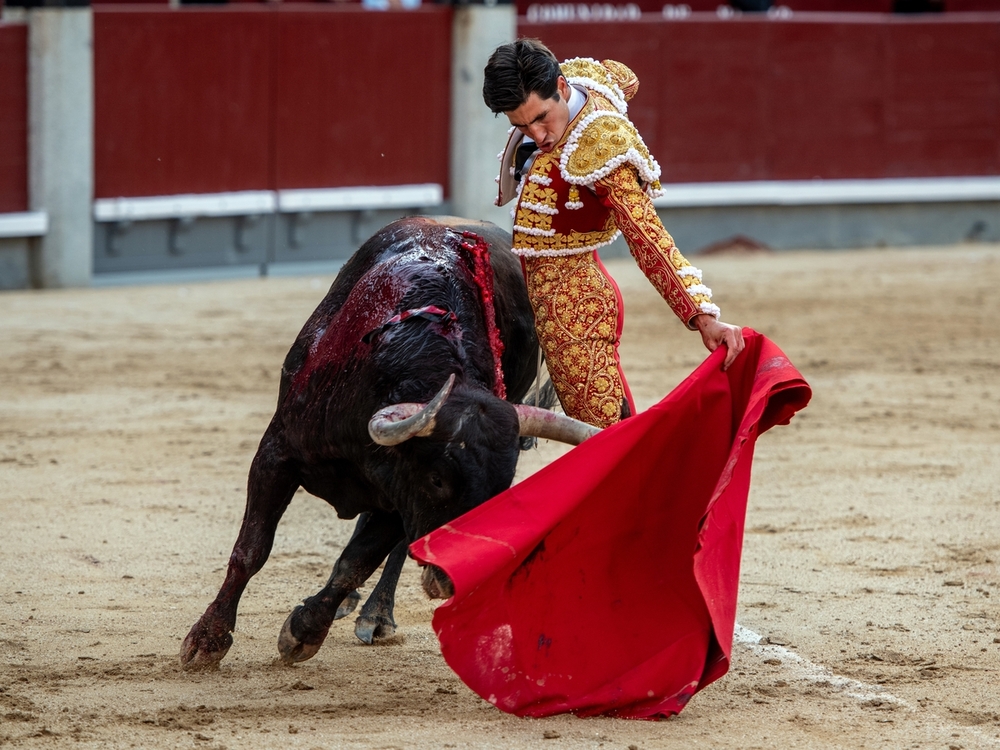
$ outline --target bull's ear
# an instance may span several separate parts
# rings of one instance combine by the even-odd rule
[[[436,416],[450,394],[455,381],[454,372],[432,400],[426,404],[418,403],[402,403],[391,405],[377,411],[369,421],[368,430],[373,441],[379,445],[392,446],[400,444],[413,437],[426,437],[433,433],[436,425]]]
[[[599,428],[561,414],[536,407],[522,404],[518,404],[514,406],[518,414],[521,436],[530,436],[550,439],[573,445],[577,445],[601,431]]]

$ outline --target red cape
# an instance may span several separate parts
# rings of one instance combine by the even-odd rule
[[[755,437],[776,424],[785,424],[811,397],[809,386],[780,350],[764,336],[745,328],[746,348],[726,373],[720,369],[726,351],[721,347],[659,404],[607,429],[502,494],[410,545],[416,559],[441,567],[452,580],[456,594],[437,609],[432,621],[446,661],[469,687],[502,710],[522,716],[543,716],[560,713],[648,718],[677,714],[695,693],[728,671],[735,620],[740,559]]]

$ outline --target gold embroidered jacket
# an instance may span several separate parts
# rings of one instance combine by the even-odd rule
[[[631,252],[642,271],[688,327],[696,314],[705,313],[719,316],[719,308],[712,303],[711,290],[701,283],[701,273],[682,256],[657,216],[651,199],[660,192],[660,168],[627,115],[627,102],[638,89],[638,80],[630,69],[616,61],[575,58],[560,66],[569,83],[585,90],[587,102],[568,126],[562,141],[548,154],[538,152],[518,185],[514,178],[514,157],[524,135],[514,129],[501,158],[499,206],[518,196],[513,212],[513,252],[523,257],[554,257],[591,252],[610,243],[623,233]]]

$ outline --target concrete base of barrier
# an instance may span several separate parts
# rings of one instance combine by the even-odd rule
[[[30,254],[30,240],[26,237],[0,237],[0,290],[24,289],[31,287]]]
[[[95,284],[105,274],[141,274],[216,273],[228,269],[239,274],[253,273],[269,274],[276,268],[334,268],[352,255],[368,237],[395,219],[420,213],[449,214],[446,203],[428,210],[392,208],[343,211],[304,211],[234,216],[189,215],[135,220],[95,221],[93,235]]]
[[[979,242],[1000,242],[1000,200],[956,203],[915,203],[848,205],[756,206],[658,208],[658,214],[680,249],[686,256],[695,256],[700,251],[738,237],[748,238],[775,250],[810,249],[851,249],[896,246],[945,246]],[[603,258],[628,256],[628,246],[620,239],[600,252]]]
[[[138,222],[127,229],[118,255],[107,255],[107,245],[113,224],[96,223],[94,284],[145,283],[186,280],[255,275],[332,275],[369,235],[404,212],[377,211],[364,214],[336,213],[315,214],[293,226],[293,215],[266,216],[257,230],[260,247],[239,253],[234,242],[240,231],[235,218],[198,219],[187,231],[185,238],[188,256],[172,255],[168,249],[171,235],[170,221]],[[1000,200],[979,202],[842,205],[691,207],[657,209],[660,217],[684,254],[694,258],[702,250],[738,237],[748,238],[776,251],[803,249],[851,249],[886,246],[945,246],[976,242],[1000,242]],[[600,251],[603,258],[627,257],[630,251],[622,238]],[[264,245],[271,233],[280,243],[280,252],[266,250]],[[9,250],[6,269],[17,267],[16,250]],[[4,244],[0,240],[0,276],[4,275]],[[293,247],[289,239],[297,233],[299,244]],[[447,206],[432,213],[448,213]]]

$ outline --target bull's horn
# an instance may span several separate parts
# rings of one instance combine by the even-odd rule
[[[515,408],[518,414],[520,426],[520,435],[537,437],[554,440],[573,445],[578,445],[599,432],[601,429],[567,416],[529,405],[517,404]]]
[[[426,437],[433,433],[436,415],[449,395],[455,380],[455,375],[451,374],[448,380],[431,401],[425,404],[419,403],[400,403],[384,407],[373,415],[369,422],[368,432],[375,443],[386,446],[395,446],[415,436]]]

